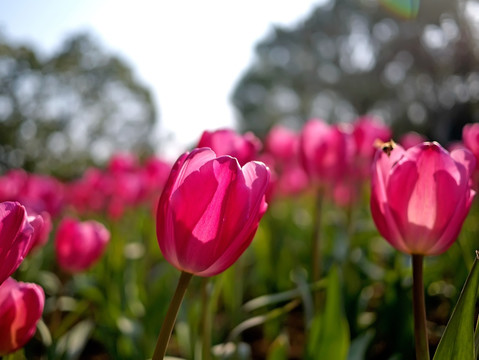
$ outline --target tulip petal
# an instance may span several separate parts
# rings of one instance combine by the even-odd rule
[[[404,251],[406,249],[403,238],[403,234],[401,234],[392,216],[386,189],[387,189],[389,175],[393,168],[404,155],[405,151],[401,146],[395,146],[389,154],[379,149],[376,151],[371,181],[372,192],[370,205],[373,218],[378,230],[383,237],[395,247]]]
[[[18,267],[23,260],[30,245],[33,229],[28,222],[26,212],[24,207],[18,203],[14,202],[4,202],[0,204],[0,284],[8,278]]]
[[[250,244],[255,234],[261,218],[267,208],[267,205],[264,198],[264,194],[269,184],[269,170],[263,163],[257,162],[251,162],[242,167],[242,171],[244,178],[244,183],[249,190],[246,194],[241,190],[236,193],[239,204],[242,197],[248,199],[247,218],[243,213],[236,211],[237,215],[241,216],[244,220],[237,220],[240,226],[235,226],[234,232],[230,231],[228,233],[229,238],[224,239],[223,243],[229,246],[223,246],[217,255],[217,260],[206,270],[197,274],[201,276],[212,276],[223,271],[234,263]]]
[[[0,287],[0,317],[2,320],[0,323],[0,356],[6,354],[13,352],[22,347],[29,341],[36,331],[36,325],[42,314],[44,305],[44,293],[42,288],[35,284],[17,282],[12,278],[8,278]]]
[[[456,149],[451,152],[451,157],[457,162],[461,164],[466,168],[467,172],[467,177],[471,177],[476,167],[476,160],[473,154],[469,151],[465,149]]]

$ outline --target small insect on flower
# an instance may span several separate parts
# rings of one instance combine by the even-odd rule
[[[381,140],[377,139],[374,144],[376,148],[380,149],[385,153],[386,153],[388,157],[390,156],[392,151],[397,145],[392,139],[390,141],[386,142],[382,142]]]

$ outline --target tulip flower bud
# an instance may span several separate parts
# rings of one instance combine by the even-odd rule
[[[416,255],[437,255],[447,250],[456,239],[470,208],[475,193],[471,188],[470,178],[475,165],[475,160],[472,154],[464,149],[458,149],[449,153],[436,142],[426,142],[405,150],[398,145],[391,149],[379,149],[376,154],[373,166],[371,201],[371,212],[376,225],[382,236],[395,248],[405,253]]]
[[[27,253],[30,253],[43,246],[47,243],[52,227],[51,218],[48,212],[44,211],[39,215],[32,215],[28,216],[28,220],[30,224],[34,230],[30,244]]]
[[[66,271],[74,273],[84,271],[91,267],[102,256],[107,245],[110,239],[110,233],[103,225],[93,220],[81,222],[70,218],[64,218],[59,225],[56,235],[55,246],[57,260],[60,267]]]
[[[25,208],[17,202],[2,202],[0,205],[0,285],[18,268],[29,248],[33,232],[33,227],[29,224]]]
[[[241,166],[250,161],[256,160],[256,156],[261,148],[261,142],[253,133],[249,132],[243,135],[241,135],[230,129],[222,129],[211,132],[209,131],[204,131],[197,146],[198,148],[205,147],[211,148],[218,156],[225,155],[229,155],[236,158]]]
[[[265,194],[269,181],[269,169],[261,162],[250,162],[241,167],[235,158],[228,156],[218,156],[209,148],[200,148],[182,155],[174,165],[159,202],[157,213],[157,234],[159,245],[165,259],[181,271],[201,276],[212,276],[223,271],[233,264],[251,243],[262,216],[266,210]]]
[[[7,278],[0,287],[0,356],[16,351],[25,345],[32,337],[35,333],[36,329],[36,325],[42,315],[44,304],[45,296],[42,288],[35,284],[18,282],[12,278]]]
[[[348,133],[344,131],[342,127],[338,125],[329,125],[321,120],[315,119],[311,119],[305,125],[301,133],[300,144],[300,152],[303,165],[306,171],[313,180],[321,184],[333,184],[344,176],[352,159],[351,155],[354,149]]]

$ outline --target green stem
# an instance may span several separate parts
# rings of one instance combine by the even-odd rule
[[[426,322],[426,314],[424,294],[423,275],[423,255],[413,255],[412,256],[413,280],[413,300],[414,322],[415,345],[416,353],[416,360],[430,360],[429,351]]]
[[[209,282],[209,278],[203,278],[201,286],[202,310],[202,318],[201,325],[202,329],[201,333],[202,341],[202,360],[211,360],[211,315],[210,308],[211,294],[208,288]]]
[[[321,227],[322,213],[323,193],[322,188],[319,188],[316,195],[315,214],[313,226],[312,253],[312,282],[315,283],[319,281],[321,273]],[[320,296],[319,292],[316,292],[314,298],[314,306],[316,310],[318,310],[320,301]]]
[[[152,360],[160,360],[164,358],[169,340],[176,320],[179,308],[182,302],[187,289],[189,283],[193,275],[190,273],[182,272],[176,289],[167,311],[167,313],[162,325],[155,349]]]

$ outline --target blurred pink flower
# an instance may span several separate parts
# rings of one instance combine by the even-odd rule
[[[48,212],[44,211],[39,215],[34,215],[30,210],[29,212],[28,221],[34,230],[33,235],[28,248],[27,253],[30,253],[43,246],[48,242],[49,237],[52,227],[51,218]]]
[[[236,159],[229,156],[218,156],[209,148],[200,148],[182,155],[174,165],[159,202],[157,214],[157,236],[159,245],[165,259],[179,270],[201,276],[212,276],[220,273],[232,265],[251,243],[261,218],[266,210],[265,193],[269,183],[269,169],[261,162],[248,162],[241,168]]]
[[[42,315],[44,306],[45,296],[42,288],[36,284],[28,283],[18,282],[12,278],[7,278],[0,286],[0,356],[13,352],[21,348],[32,338],[36,331],[36,325]]]
[[[256,160],[256,158],[262,146],[260,141],[253,133],[248,132],[243,135],[237,133],[233,130],[229,129],[221,129],[214,131],[204,131],[197,145],[197,148],[208,147],[212,149],[218,156],[225,155],[229,155],[236,158],[241,166],[250,161]]]
[[[464,145],[470,150],[478,161],[479,163],[479,123],[475,123],[471,124],[468,124],[463,127],[463,133],[462,133]],[[475,166],[479,166],[478,162]]]
[[[126,153],[115,153],[110,159],[107,167],[109,172],[111,173],[134,172],[138,167],[138,158],[134,154]]]
[[[0,284],[4,282],[19,266],[23,260],[29,248],[33,233],[33,228],[29,223],[25,208],[17,202],[2,202],[0,205]]]
[[[459,149],[449,153],[436,142],[426,142],[405,150],[398,145],[390,151],[377,150],[373,168],[371,202],[371,211],[376,225],[381,235],[395,248],[405,253],[419,255],[437,255],[447,250],[456,239],[469,210],[475,193],[470,187],[470,177],[475,164],[475,159],[469,151]]]
[[[299,144],[299,134],[288,128],[281,125],[276,125],[269,131],[266,137],[265,142],[265,149],[267,153],[271,154],[274,158],[278,159],[283,162],[289,162],[293,159],[296,159],[298,156]]]
[[[81,222],[71,218],[64,218],[60,223],[58,227],[55,239],[55,248],[57,260],[60,267],[64,270],[72,273],[84,271],[91,267],[94,263],[98,261],[103,254],[110,239],[110,232],[100,223],[92,220]]]
[[[427,141],[426,137],[416,132],[412,131],[406,133],[402,135],[399,141],[399,144],[406,150],[414,146],[422,143]]]
[[[344,130],[343,125],[329,125],[323,121],[318,119],[313,119],[308,121],[302,129],[300,141],[300,153],[302,162],[305,169],[312,180],[318,184],[331,186],[345,175],[351,163],[354,149],[350,140],[350,134]]]
[[[265,144],[265,152],[261,155],[259,159],[269,166],[271,173],[271,195],[274,196],[274,194],[286,196],[297,194],[304,190],[309,184],[309,178],[303,167],[301,166],[299,154],[299,144],[300,138],[298,133],[281,125],[276,125],[271,129],[266,137]]]
[[[376,151],[376,145],[378,141],[385,142],[391,140],[392,133],[389,127],[384,124],[377,118],[370,116],[364,116],[357,119],[353,126],[354,126],[352,134],[354,141],[354,164],[355,170],[361,179],[369,179],[370,175],[372,162]]]

